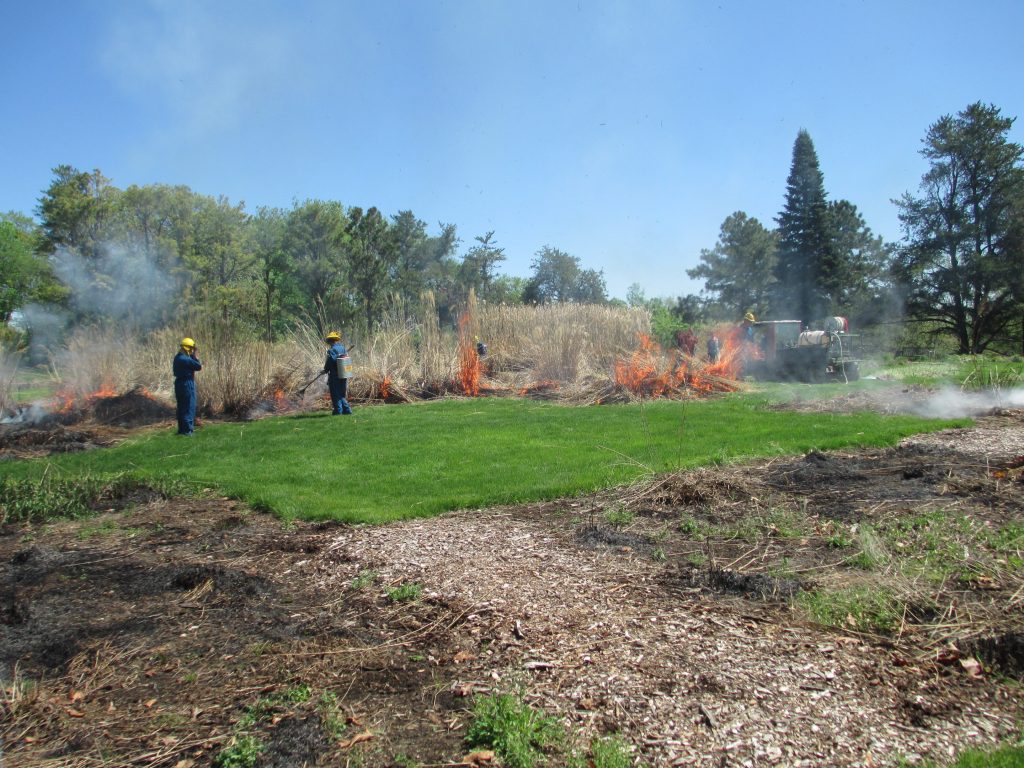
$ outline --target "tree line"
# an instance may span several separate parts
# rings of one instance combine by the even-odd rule
[[[849,316],[861,327],[906,317],[922,323],[929,333],[951,336],[959,354],[979,353],[991,348],[1024,354],[1024,171],[1021,146],[1007,138],[1015,119],[1003,116],[998,108],[978,102],[955,115],[945,115],[928,128],[921,151],[929,166],[916,193],[908,192],[895,201],[905,239],[899,244],[887,243],[872,233],[854,204],[846,200],[829,200],[813,143],[807,131],[800,131],[795,141],[784,206],[773,230],[739,210],[722,223],[717,245],[701,252],[699,265],[687,271],[690,277],[704,280],[703,310],[712,317],[737,317],[746,312],[807,322],[833,315]]]
[[[479,299],[500,303],[606,302],[608,298],[603,273],[582,266],[579,258],[547,245],[535,254],[529,279],[499,274],[497,266],[507,258],[491,231],[476,237],[463,253],[455,225],[442,223],[434,233],[408,209],[388,217],[374,207],[365,209],[331,200],[305,200],[288,209],[261,207],[252,212],[226,198],[201,195],[187,187],[156,184],[118,189],[98,170],[87,172],[65,164],[53,169],[53,179],[38,203],[37,221],[25,215],[6,213],[0,222],[0,317],[7,326],[16,311],[33,302],[62,305],[76,320],[122,319],[153,324],[172,321],[186,309],[203,311],[257,328],[270,341],[297,319],[370,331],[389,303],[399,299],[414,307],[429,290],[442,322],[452,322],[472,289]]]
[[[451,323],[471,291],[485,301],[514,303],[609,302],[603,272],[583,267],[579,258],[547,245],[535,253],[529,278],[499,274],[505,254],[491,231],[475,237],[465,250],[453,224],[440,223],[434,233],[408,209],[387,217],[376,208],[347,207],[332,200],[305,200],[288,209],[261,207],[252,212],[224,197],[203,196],[186,187],[156,184],[118,189],[97,170],[87,172],[65,165],[55,168],[33,218],[15,212],[0,216],[0,319],[6,328],[16,311],[33,302],[61,304],[78,320],[108,317],[170,322],[187,306],[251,325],[271,340],[297,318],[369,331],[395,297],[414,308],[428,291],[441,321]],[[955,115],[945,115],[928,128],[921,153],[929,165],[917,191],[895,200],[905,239],[889,244],[873,233],[852,201],[829,199],[813,142],[807,130],[797,134],[782,208],[772,229],[740,210],[724,219],[715,247],[700,251],[698,264],[686,274],[705,283],[700,295],[647,299],[638,285],[631,286],[625,301],[651,309],[656,334],[666,339],[684,325],[740,318],[750,310],[759,316],[810,321],[837,314],[851,317],[859,327],[909,317],[933,333],[951,336],[959,353],[978,353],[990,348],[1024,352],[1024,171],[1021,146],[1007,138],[1015,119],[980,101]]]

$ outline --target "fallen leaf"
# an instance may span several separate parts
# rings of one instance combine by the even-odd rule
[[[361,726],[364,724],[359,717],[354,715],[350,715],[346,717],[346,724],[349,725]]]
[[[369,729],[368,729],[348,739],[339,742],[339,747],[343,749],[349,748],[357,744],[371,740],[375,737]]]
[[[110,712],[114,712],[116,711],[116,707],[113,701],[109,701],[107,711]]]
[[[188,759],[183,759],[174,764],[174,768],[192,768],[195,764],[194,760]]]
[[[78,710],[70,707],[65,710],[67,714],[71,717],[76,718],[84,718],[85,714]]]
[[[478,750],[466,755],[462,760],[462,765],[473,766],[477,766],[486,763],[490,763],[494,760],[495,754],[492,750]]]
[[[477,657],[476,655],[467,651],[461,651],[456,653],[453,659],[456,663],[459,663],[476,659]]]
[[[156,697],[145,702],[144,701],[144,706],[148,709],[153,707],[157,701]]]
[[[72,691],[70,695],[70,700],[73,702],[82,701],[85,697],[85,693],[78,691]]]
[[[979,661],[971,657],[959,659],[960,666],[967,672],[967,675],[973,678],[981,678],[983,675],[983,670]]]

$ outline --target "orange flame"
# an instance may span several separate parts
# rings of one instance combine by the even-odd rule
[[[639,346],[628,361],[615,361],[615,382],[617,386],[624,388],[636,394],[657,397],[664,395],[684,384],[688,366],[684,363],[673,365],[671,360],[666,362],[664,354],[659,345],[645,334],[639,333],[637,337]]]
[[[386,400],[390,392],[391,380],[389,376],[385,375],[380,385],[380,397],[382,400]]]
[[[677,395],[687,388],[697,392],[710,393],[734,390],[739,371],[735,363],[737,356],[735,351],[738,347],[726,345],[716,363],[702,366],[694,357],[679,355],[667,356],[656,342],[644,334],[638,334],[639,347],[628,360],[615,361],[615,382],[617,386],[639,395],[653,397]]]
[[[291,402],[283,389],[278,389],[274,392],[273,401],[273,409],[275,412],[279,412],[291,410]]]
[[[469,396],[478,396],[480,391],[481,363],[470,333],[470,318],[468,313],[463,313],[459,319],[459,381],[464,393]]]

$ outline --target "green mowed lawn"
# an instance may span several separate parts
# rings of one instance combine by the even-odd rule
[[[968,423],[874,414],[797,413],[767,409],[765,396],[747,394],[700,401],[573,407],[511,399],[448,400],[398,406],[362,407],[346,418],[317,413],[240,423],[211,423],[189,439],[168,432],[149,432],[110,449],[0,465],[0,473],[13,477],[92,478],[124,472],[141,479],[183,480],[200,488],[209,488],[288,517],[373,522],[436,514],[451,509],[516,503],[576,495],[629,482],[644,474],[735,460],[860,445],[886,445],[910,434]]]

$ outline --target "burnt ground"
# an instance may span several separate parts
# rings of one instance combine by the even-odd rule
[[[155,500],[83,520],[8,527],[0,532],[0,672],[3,689],[0,741],[6,766],[207,766],[242,736],[256,736],[264,746],[256,765],[455,765],[469,753],[464,740],[473,695],[514,690],[563,721],[582,745],[596,734],[617,734],[629,744],[637,765],[887,765],[899,758],[945,760],[956,750],[1018,736],[1024,708],[1019,682],[1024,671],[1024,545],[1018,536],[1024,499],[1024,412],[1005,411],[979,419],[976,427],[911,438],[895,448],[821,453],[666,475],[611,493],[557,502],[459,513],[378,527],[283,523],[225,498]],[[863,622],[853,606],[829,628],[813,620],[804,596],[861,589],[893,595],[897,618],[885,627]],[[394,590],[412,584],[420,593],[407,600]]]

